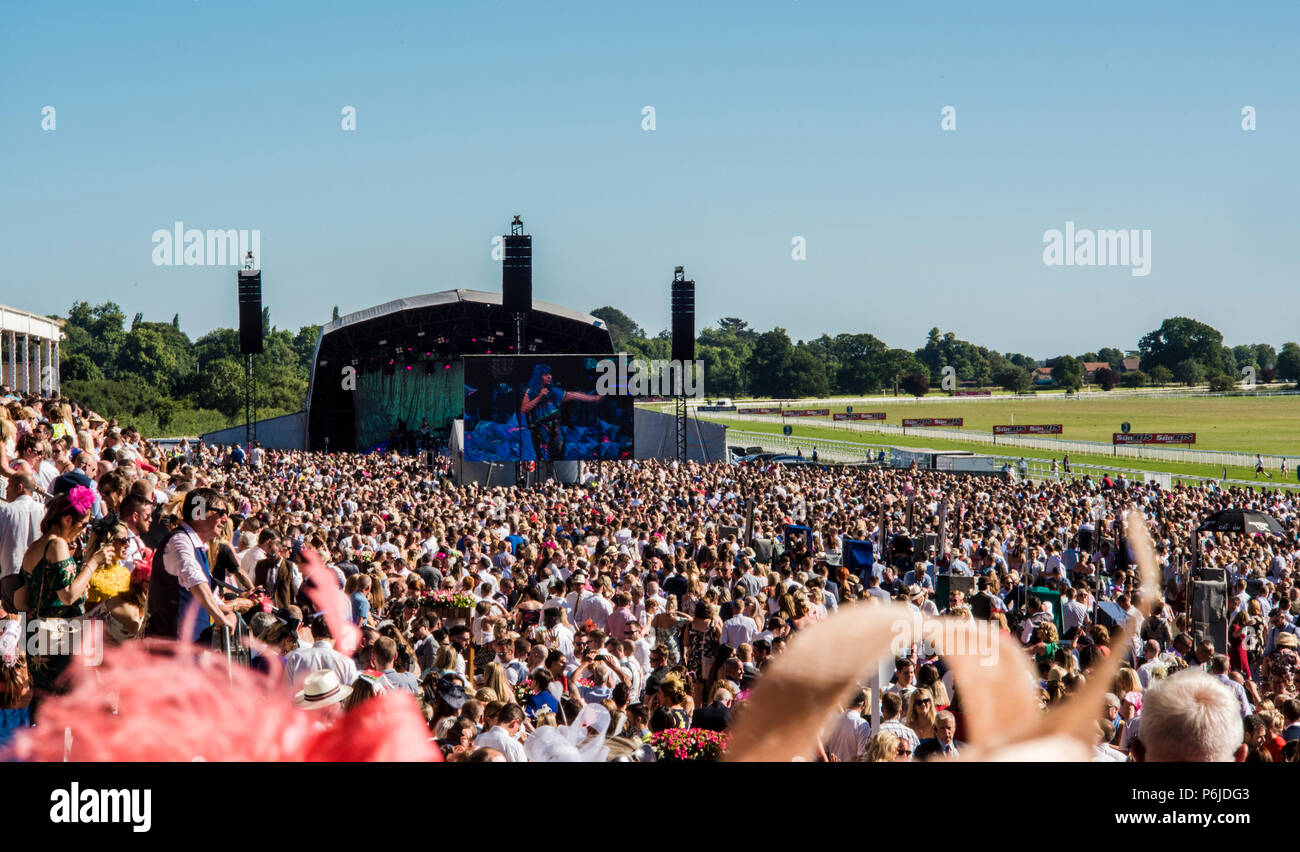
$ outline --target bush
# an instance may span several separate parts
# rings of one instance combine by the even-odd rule
[[[1149,378],[1146,374],[1139,370],[1134,370],[1122,375],[1120,381],[1123,386],[1127,388],[1139,388],[1145,386],[1148,382]]]
[[[1010,364],[999,370],[993,380],[1002,388],[1013,393],[1023,393],[1031,388],[1032,380],[1028,371],[1022,367]]]
[[[929,391],[930,387],[928,378],[923,373],[911,373],[904,377],[900,383],[900,388],[905,392],[913,395],[919,398],[926,395]]]
[[[1237,383],[1229,376],[1222,374],[1213,375],[1209,380],[1209,389],[1213,392],[1229,392],[1236,389]]]

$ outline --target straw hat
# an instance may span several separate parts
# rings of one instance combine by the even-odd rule
[[[352,691],[352,686],[341,684],[337,674],[331,670],[319,670],[313,672],[306,678],[303,688],[295,694],[294,699],[296,705],[305,709],[317,709],[329,706],[345,700]]]

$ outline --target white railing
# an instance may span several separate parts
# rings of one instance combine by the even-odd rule
[[[1174,448],[1148,445],[1114,445],[1104,442],[1057,439],[1038,436],[1016,435],[996,436],[990,433],[939,428],[909,427],[869,421],[835,421],[822,418],[785,418],[774,415],[751,415],[732,413],[710,412],[705,417],[740,422],[782,423],[786,425],[807,425],[853,432],[928,438],[1005,447],[1045,450],[1063,454],[1068,453],[1134,458],[1192,464],[1254,467],[1255,453]],[[1278,471],[1282,459],[1288,460],[1288,475],[1297,475],[1296,456],[1263,454],[1266,469]]]
[[[1291,383],[1281,383],[1276,387],[1254,391],[1243,389],[1226,392],[1209,392],[1207,386],[1184,386],[1167,388],[1115,389],[1111,391],[1085,390],[1071,394],[1055,391],[1017,394],[997,393],[987,396],[960,396],[932,395],[917,397],[911,395],[889,396],[876,395],[870,396],[798,399],[731,399],[732,404],[741,407],[767,407],[781,405],[787,408],[821,407],[845,405],[886,405],[905,404],[914,405],[991,402],[1074,401],[1117,399],[1168,399],[1191,398],[1260,397],[1291,397],[1300,395],[1300,391],[1285,389]],[[692,399],[687,402],[689,407],[704,406],[704,399]]]
[[[821,461],[855,462],[876,460],[880,451],[884,450],[886,460],[891,458],[891,445],[829,439],[814,439],[763,432],[754,432],[727,428],[727,442],[729,446],[762,446],[765,452],[777,449],[804,450],[806,459],[815,447]],[[1170,481],[1201,485],[1213,481],[1223,485],[1277,488],[1300,491],[1300,484],[1257,480],[1227,479],[1169,472]],[[1122,474],[1128,480],[1141,482],[1151,471],[1071,461],[1071,476],[1090,475],[1097,479],[1106,474]],[[1038,458],[1024,458],[1030,479],[1060,478],[1065,476],[1062,468],[1053,474],[1050,460]],[[1018,473],[1021,458],[989,453],[990,457],[1011,465]]]

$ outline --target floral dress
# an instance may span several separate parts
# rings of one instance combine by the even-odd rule
[[[705,630],[697,630],[692,626],[687,628],[693,638],[687,651],[686,667],[691,683],[701,682],[705,676],[703,669],[705,660],[714,658],[718,652],[719,644],[719,635],[711,623]]]
[[[77,562],[71,555],[56,562],[49,562],[46,552],[26,577],[26,585],[29,607],[33,609],[37,619],[58,618],[69,619],[84,616],[86,600],[85,595],[69,604],[64,604],[57,594],[60,590],[68,588],[76,578],[78,571]],[[29,665],[32,687],[44,692],[55,692],[55,683],[71,662],[71,656],[67,654],[53,654],[42,656],[30,655]]]
[[[29,608],[34,608],[36,618],[75,618],[84,614],[86,601],[85,596],[65,605],[58,595],[59,591],[69,587],[76,578],[78,571],[76,560],[71,556],[57,562],[50,562],[44,553],[26,579]]]

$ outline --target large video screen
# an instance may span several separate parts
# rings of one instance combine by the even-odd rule
[[[465,403],[464,416],[465,459],[489,462],[633,459],[633,397],[622,394],[599,394],[597,381],[609,356],[562,355],[528,355],[520,356],[465,356]]]

